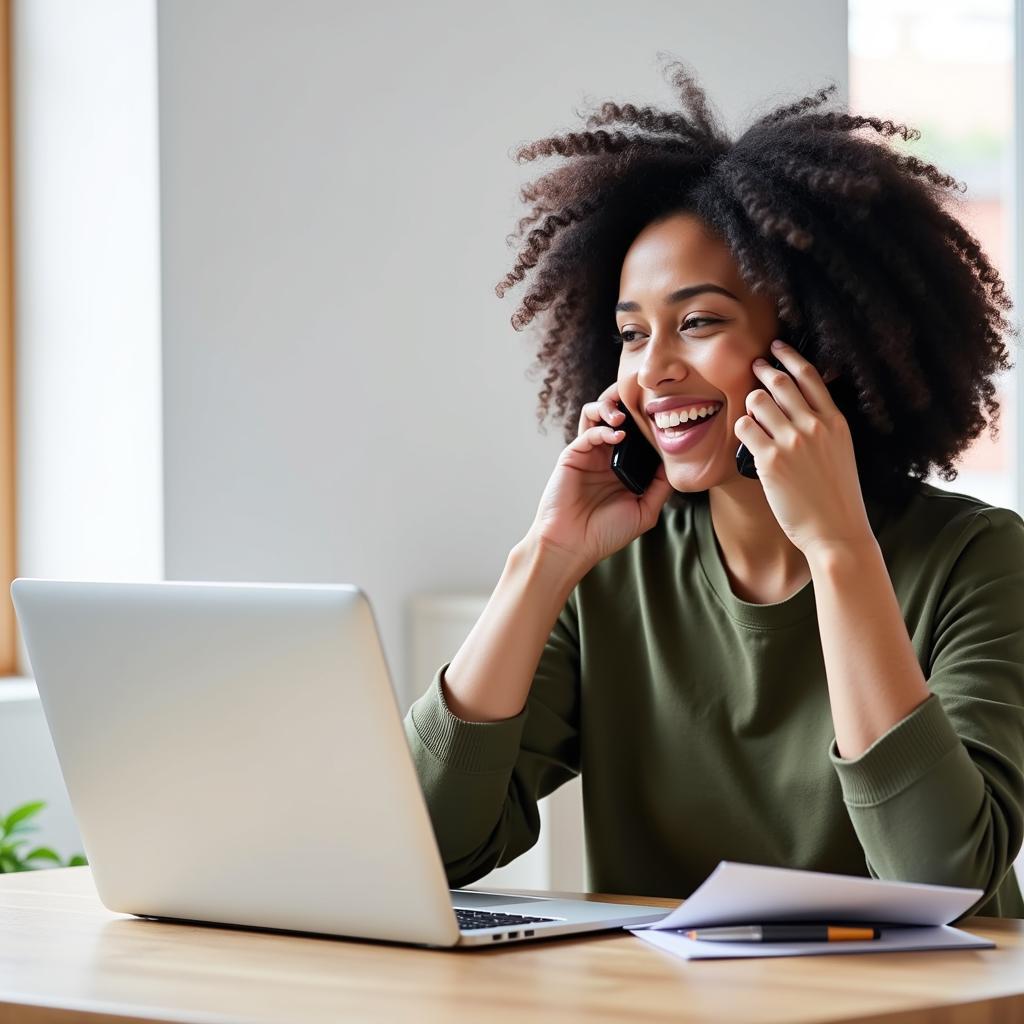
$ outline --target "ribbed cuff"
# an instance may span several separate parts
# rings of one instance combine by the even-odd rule
[[[857,806],[877,805],[895,796],[923,777],[940,761],[961,744],[953,729],[937,696],[932,695],[875,741],[869,748],[856,758],[844,759],[839,755],[835,738],[829,746],[829,757],[836,770],[846,804]]]
[[[471,773],[487,773],[510,770],[517,760],[528,707],[515,717],[487,723],[467,722],[454,715],[446,704],[441,687],[441,677],[451,663],[446,663],[437,672],[430,687],[410,708],[414,727],[425,747],[448,767]]]

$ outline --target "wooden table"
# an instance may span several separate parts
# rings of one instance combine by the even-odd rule
[[[965,924],[968,930],[995,940],[998,949],[700,962],[682,961],[622,931],[472,951],[448,952],[354,940],[324,939],[148,921],[108,912],[98,901],[88,867],[0,875],[0,1024],[157,1021],[202,1022],[320,1022],[363,1021],[509,1024],[540,1020],[577,1021],[768,1022],[891,1021],[903,1024],[1024,1021],[1024,921],[977,918]],[[592,895],[585,898],[673,907],[679,901]]]

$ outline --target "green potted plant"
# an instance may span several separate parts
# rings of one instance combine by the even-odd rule
[[[65,863],[57,853],[49,847],[37,846],[22,855],[20,848],[30,843],[25,836],[39,829],[28,822],[45,807],[45,801],[33,801],[16,808],[4,817],[0,815],[0,873],[32,870],[47,867],[73,867],[87,864],[86,858],[81,854],[72,855]]]

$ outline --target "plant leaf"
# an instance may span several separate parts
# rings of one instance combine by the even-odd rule
[[[69,858],[66,866],[71,867],[84,866],[88,864],[86,857],[82,854],[75,854]]]
[[[11,828],[6,830],[6,835],[9,836],[20,834],[35,832],[39,831],[39,827],[37,826],[24,823],[20,823]]]
[[[24,855],[23,861],[44,860],[56,863],[58,865],[63,866],[61,859],[57,853],[50,848],[44,847],[37,847]]]
[[[13,872],[20,870],[20,863],[16,857],[8,853],[0,852],[0,873]]]
[[[34,801],[23,805],[15,809],[4,819],[3,826],[5,831],[10,831],[17,823],[33,816],[43,809],[46,805],[46,801]]]

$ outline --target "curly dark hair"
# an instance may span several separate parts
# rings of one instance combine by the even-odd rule
[[[568,162],[522,187],[519,198],[533,206],[507,242],[522,245],[513,268],[496,287],[497,296],[535,272],[511,324],[519,332],[541,314],[542,337],[531,379],[546,367],[537,415],[542,428],[551,414],[563,416],[566,444],[575,437],[581,407],[616,379],[619,350],[610,340],[616,330],[614,308],[625,251],[646,224],[676,212],[692,212],[726,243],[751,291],[776,297],[781,333],[801,338],[802,351],[815,365],[841,373],[829,390],[850,426],[864,493],[895,498],[908,496],[934,468],[946,482],[956,478],[955,462],[987,424],[995,439],[999,410],[993,376],[1012,367],[1003,338],[1018,334],[1002,313],[1012,307],[1002,279],[970,232],[944,205],[951,191],[966,191],[953,177],[877,138],[851,134],[868,127],[880,136],[918,139],[920,132],[889,120],[821,109],[837,87],[833,84],[760,117],[733,143],[686,65],[674,60],[665,69],[681,98],[682,113],[606,101],[586,119],[586,129],[523,144],[514,154],[519,163],[557,154]]]

